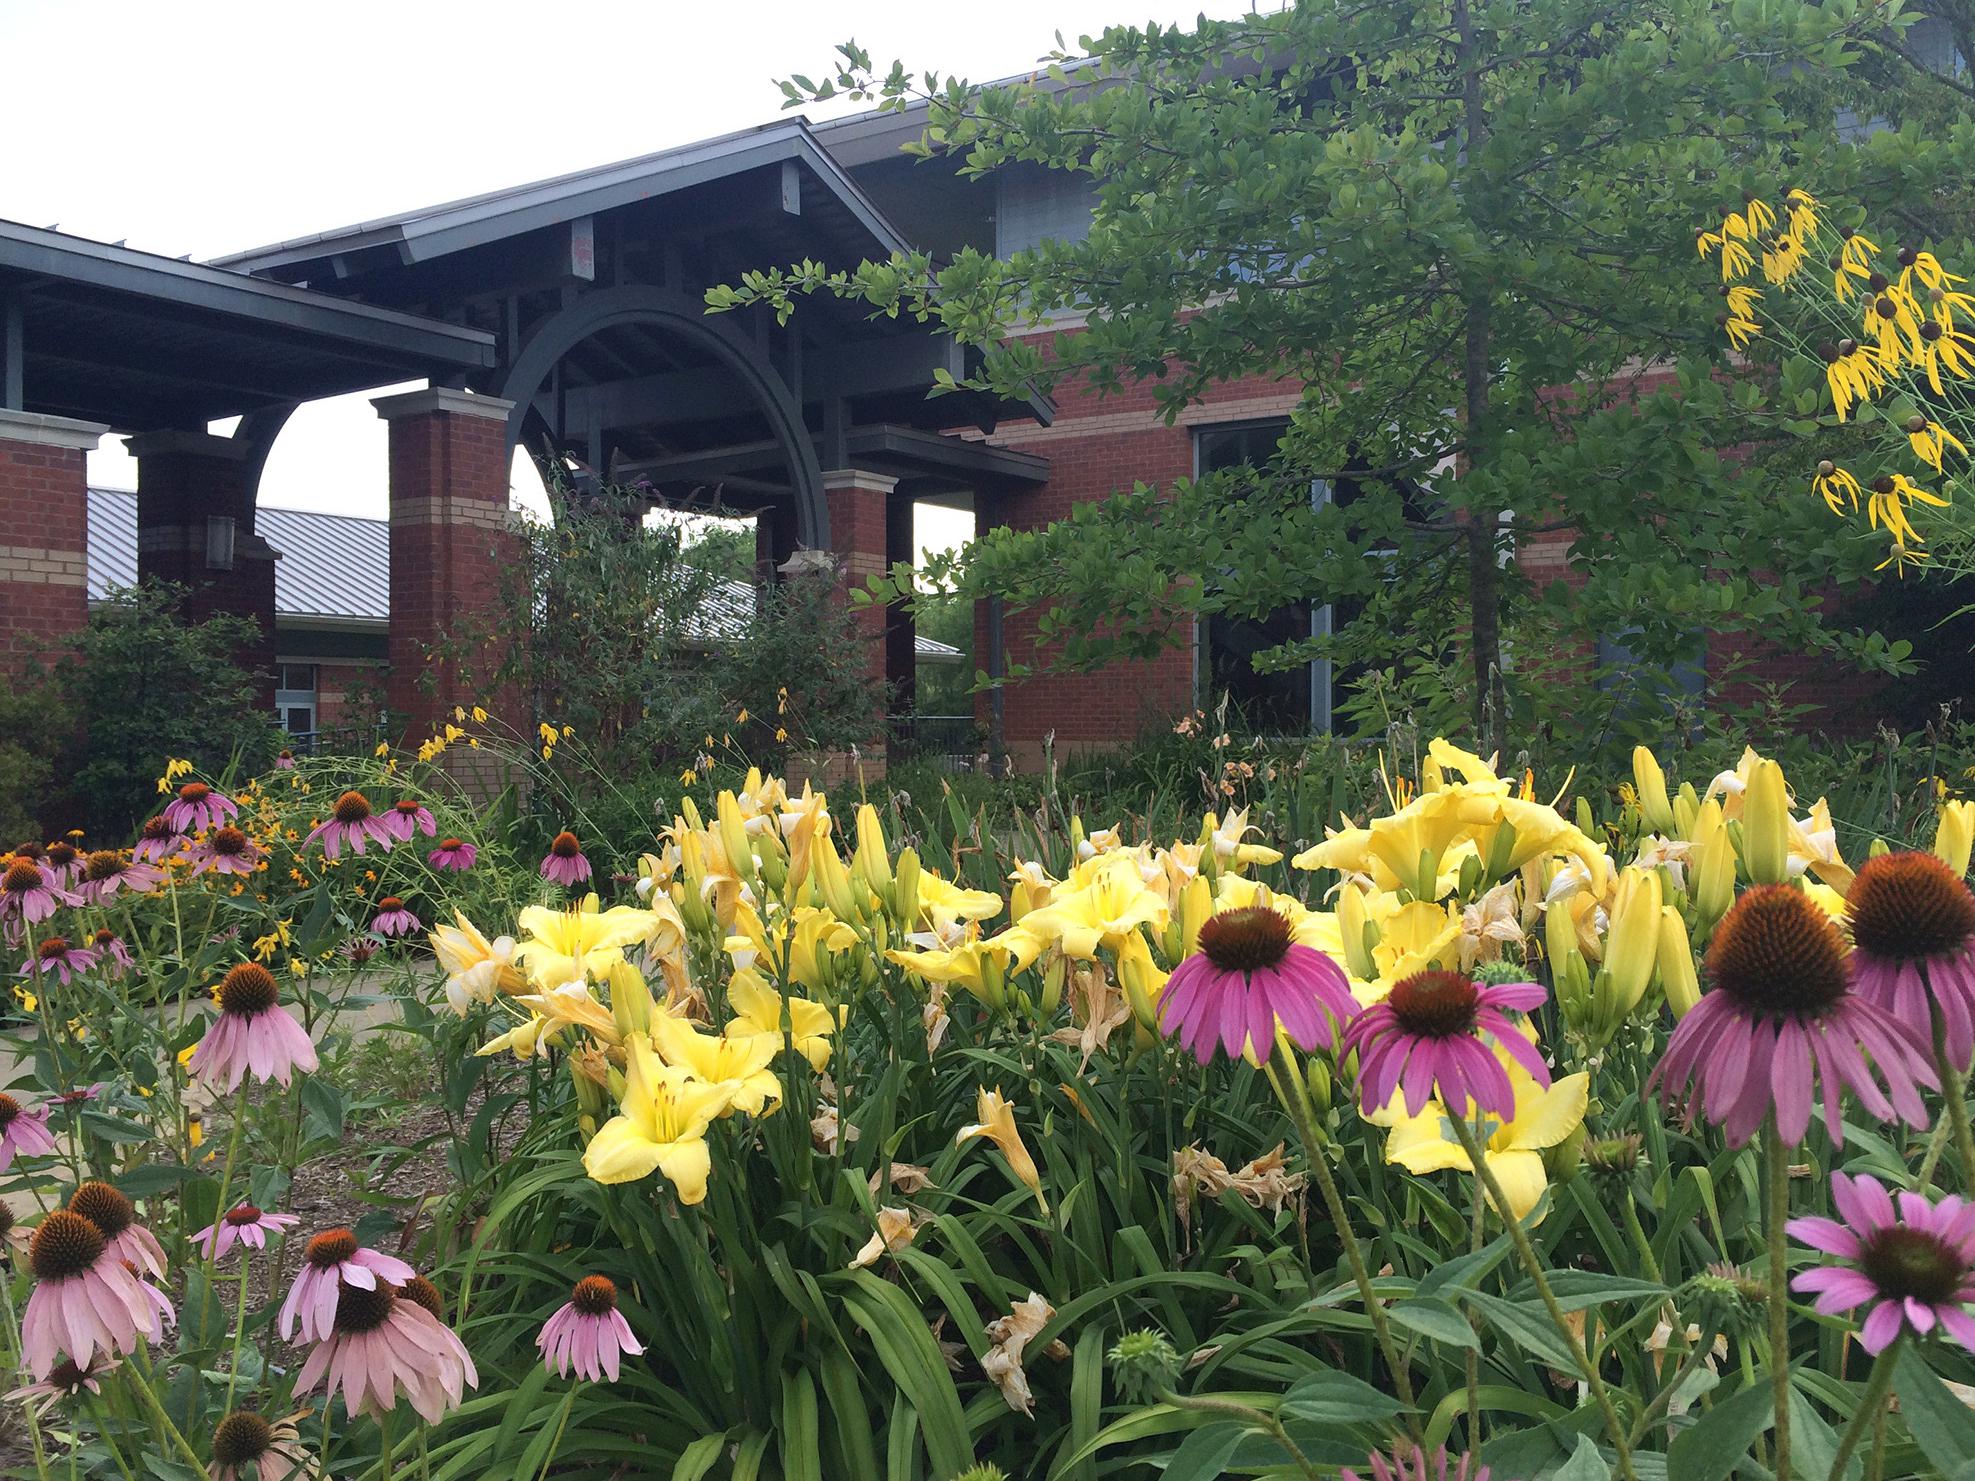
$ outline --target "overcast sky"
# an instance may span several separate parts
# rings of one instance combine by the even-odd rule
[[[689,3],[678,0],[477,0],[345,0],[332,7],[180,0],[170,4],[67,0],[0,0],[0,56],[7,57],[7,113],[18,125],[0,169],[0,216],[174,256],[208,257],[677,145],[780,117],[778,77],[826,74],[837,43],[854,37],[876,60],[988,79],[1024,71],[1056,43],[1113,23],[1181,20],[1201,7],[1162,0],[999,0],[991,7],[923,1]],[[271,504],[382,516],[385,509],[385,430],[367,401],[380,391],[304,407],[290,422],[270,457],[261,498]],[[134,488],[134,466],[117,442],[91,458],[95,482]],[[943,544],[966,530],[949,522],[922,529],[921,541]],[[1247,10],[1246,0],[1208,0],[1211,14]]]

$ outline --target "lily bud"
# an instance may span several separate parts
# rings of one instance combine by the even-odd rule
[[[1575,800],[1574,813],[1574,822],[1579,831],[1587,837],[1596,836],[1596,821],[1587,798],[1581,795]]]
[[[613,1019],[621,1034],[627,1037],[647,1032],[652,1014],[658,1011],[643,974],[628,961],[620,959],[608,969],[606,976]]]
[[[755,873],[753,856],[746,833],[745,822],[734,794],[729,791],[721,791],[716,798],[716,814],[721,845],[733,870],[743,879],[752,879]]]
[[[1691,944],[1685,922],[1679,911],[1669,905],[1661,908],[1658,937],[1658,963],[1666,1000],[1676,1020],[1685,1016],[1700,1001],[1700,991]]]
[[[1197,951],[1201,927],[1215,913],[1211,886],[1205,876],[1195,875],[1181,891],[1179,912],[1180,938],[1174,959],[1181,960]]]
[[[1668,796],[1665,774],[1650,749],[1643,745],[1637,745],[1632,754],[1632,772],[1643,820],[1648,828],[1656,834],[1671,835],[1677,826],[1674,812]]]
[[[1567,1024],[1580,1033],[1592,1030],[1595,1014],[1591,970],[1582,955],[1572,945],[1562,957],[1552,952],[1551,963],[1553,985],[1559,1008]]]
[[[1347,968],[1353,976],[1366,981],[1376,980],[1379,973],[1372,954],[1372,943],[1369,938],[1371,927],[1363,892],[1355,885],[1345,884],[1339,892],[1337,903],[1337,914]]]
[[[919,857],[914,849],[909,847],[902,850],[897,861],[891,894],[893,914],[902,929],[909,933],[916,922],[918,908],[921,867]]]
[[[1733,902],[1736,870],[1736,860],[1733,839],[1723,817],[1719,802],[1710,798],[1699,808],[1693,830],[1693,846],[1690,852],[1691,879],[1697,922],[1709,929],[1721,918]]]
[[[1745,862],[1753,883],[1776,884],[1787,882],[1790,818],[1787,789],[1781,767],[1774,760],[1762,759],[1754,766],[1743,802],[1743,826]]]
[[[1628,867],[1620,876],[1607,937],[1604,964],[1611,977],[1613,1023],[1629,1015],[1642,998],[1652,978],[1657,952],[1662,896],[1659,872]]]
[[[1682,783],[1673,803],[1677,837],[1684,840],[1692,838],[1696,819],[1701,803],[1700,797],[1691,783]]]
[[[888,893],[893,878],[886,846],[876,809],[868,803],[860,806],[856,815],[856,831],[857,841],[851,872],[872,893],[882,897]]]
[[[1118,980],[1135,1020],[1148,1031],[1156,1035],[1159,1031],[1155,998],[1163,983],[1163,977],[1152,960],[1149,949],[1140,933],[1133,931],[1125,936],[1118,957]]]
[[[812,882],[822,902],[840,921],[853,922],[861,918],[850,876],[835,848],[834,840],[828,835],[819,835],[811,845],[811,867]]]
[[[1933,846],[1934,853],[1960,877],[1966,878],[1971,860],[1971,847],[1975,845],[1975,801],[1948,801],[1942,807]]]

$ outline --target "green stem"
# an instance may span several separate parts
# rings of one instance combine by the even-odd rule
[[[12,1349],[12,1356],[18,1364],[22,1356],[22,1346],[12,1290],[12,1273],[8,1270],[0,1280],[0,1311],[4,1312],[7,1336]],[[49,1474],[44,1443],[38,1416],[32,1404],[22,1404],[36,1466],[36,1475],[45,1481]]]
[[[1416,1403],[1409,1371],[1393,1337],[1383,1306],[1373,1290],[1369,1269],[1351,1223],[1349,1211],[1331,1173],[1300,1079],[1279,1042],[1275,1057],[1264,1068],[1277,1095],[1291,1115],[1303,1144],[1310,1173],[1317,1181],[1374,1332],[1375,1337],[1392,1377],[1396,1395],[1405,1407],[1408,1432],[1416,1441],[1421,1438]]]
[[[580,1385],[572,1383],[559,1410],[553,1436],[537,1474],[537,1481],[546,1481],[554,1457],[558,1450],[571,1409],[576,1391]]]
[[[1703,1332],[1700,1340],[1688,1351],[1671,1379],[1662,1386],[1636,1420],[1630,1435],[1630,1443],[1635,1447],[1641,1443],[1657,1418],[1669,1405],[1681,1386],[1707,1359],[1714,1341],[1714,1333]]]
[[[1467,1411],[1467,1444],[1470,1451],[1479,1454],[1482,1444],[1480,1421],[1479,1381],[1480,1371],[1479,1342],[1465,1353],[1464,1373]],[[1485,1203],[1481,1184],[1477,1179],[1473,1189],[1469,1251],[1471,1255],[1476,1254],[1485,1246]],[[1470,1321],[1478,1330],[1479,1320],[1477,1316]]]
[[[1167,1388],[1158,1395],[1161,1401],[1174,1407],[1204,1413],[1217,1414],[1241,1420],[1263,1430],[1285,1451],[1309,1481],[1318,1481],[1319,1473],[1314,1465],[1295,1443],[1278,1419],[1264,1410],[1229,1400],[1182,1394]]]
[[[1628,1232],[1641,1258],[1643,1268],[1649,1280],[1657,1284],[1665,1284],[1663,1274],[1637,1213],[1636,1199],[1628,1178],[1621,1201],[1622,1215]]]
[[[205,1466],[167,1412],[152,1386],[148,1372],[148,1363],[134,1362],[126,1368],[134,1387],[150,1409],[178,1451],[195,1472],[203,1473]],[[141,1342],[136,1356],[142,1357],[143,1351]]]
[[[1830,1473],[1831,1481],[1842,1481],[1848,1464],[1868,1429],[1875,1425],[1884,1412],[1886,1399],[1893,1380],[1895,1362],[1902,1345],[1898,1340],[1887,1346],[1875,1360],[1851,1420],[1841,1438]]]
[[[133,1474],[124,1459],[119,1446],[110,1438],[111,1416],[100,1395],[90,1395],[88,1405],[96,1421],[98,1432],[124,1481],[135,1481]]]
[[[236,1307],[232,1351],[223,1413],[233,1412],[244,1334],[246,1309],[248,1301],[251,1260],[243,1250],[241,1266],[238,1278],[239,1290]],[[217,1244],[217,1230],[213,1241]]]
[[[1915,1181],[1915,1190],[1924,1193],[1929,1188],[1952,1131],[1951,1118],[1940,1118],[1936,1123]]]
[[[1569,1323],[1544,1272],[1542,1264],[1520,1220],[1512,1214],[1511,1205],[1465,1117],[1449,1116],[1445,1120],[1453,1127],[1477,1177],[1485,1184],[1489,1197],[1504,1224],[1552,1322],[1580,1370],[1600,1414],[1615,1452],[1619,1473],[1624,1481],[1638,1481],[1626,1432],[1608,1390],[1582,1339]]]
[[[1789,1398],[1791,1386],[1790,1369],[1786,1226],[1789,1214],[1789,1151],[1772,1115],[1764,1133],[1767,1192],[1766,1234],[1768,1254],[1768,1297],[1769,1355],[1775,1410],[1774,1433],[1774,1481],[1788,1481],[1790,1470]]]
[[[1963,1190],[1975,1190],[1975,1137],[1971,1132],[1966,1102],[1966,1075],[1952,1064],[1947,1050],[1945,1025],[1938,1007],[1932,1010],[1934,1057],[1962,1172]],[[1926,971],[1923,964],[1922,975],[1926,982]]]
[[[393,1469],[393,1461],[390,1422],[390,1411],[386,1410],[378,1415],[378,1421],[380,1432],[380,1455],[378,1469],[379,1481],[391,1481]]]

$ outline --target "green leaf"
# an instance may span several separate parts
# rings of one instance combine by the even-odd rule
[[[1758,1437],[1774,1424],[1774,1395],[1766,1382],[1750,1385],[1715,1406],[1700,1421],[1675,1437],[1668,1451],[1668,1473],[1685,1481],[1724,1481],[1750,1452]]]
[[[1470,1290],[1463,1295],[1492,1327],[1503,1335],[1559,1372],[1576,1374],[1576,1360],[1568,1344],[1540,1308],[1534,1310],[1518,1301]]]
[[[1894,1384],[1901,1410],[1914,1439],[1928,1459],[1947,1477],[1975,1469],[1975,1412],[1958,1400],[1911,1345],[1906,1345],[1895,1363]]]
[[[1190,1433],[1172,1456],[1164,1471],[1164,1481],[1219,1481],[1230,1458],[1239,1447],[1247,1428],[1233,1423],[1217,1423]]]
[[[1567,1313],[1611,1301],[1665,1300],[1669,1290],[1661,1283],[1620,1276],[1575,1270],[1557,1270],[1544,1273],[1559,1306]],[[1512,1299],[1526,1300],[1533,1308],[1541,1305],[1532,1283],[1517,1289]]]
[[[1598,1447],[1588,1435],[1578,1435],[1574,1452],[1563,1466],[1551,1473],[1550,1481],[1609,1481],[1611,1469]]]
[[[672,1481],[701,1481],[721,1455],[727,1439],[725,1431],[701,1437],[690,1444],[681,1452],[672,1472]]]
[[[1346,1373],[1327,1369],[1300,1380],[1285,1393],[1278,1410],[1279,1417],[1291,1417],[1315,1423],[1358,1423],[1395,1416],[1405,1411],[1405,1406],[1393,1397]]]
[[[1431,1339],[1468,1350],[1480,1351],[1479,1341],[1468,1320],[1451,1304],[1438,1298],[1415,1298],[1396,1303],[1389,1311],[1390,1319],[1398,1325]]]

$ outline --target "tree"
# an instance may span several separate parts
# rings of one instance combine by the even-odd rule
[[[1463,707],[1477,734],[1499,745],[1512,712],[1522,727],[1589,703],[1540,704],[1559,674],[1507,654],[1558,653],[1621,639],[1634,680],[1698,659],[1711,631],[1896,668],[1900,652],[1826,618],[1827,584],[1866,578],[1873,562],[1770,468],[1764,450],[1781,438],[1760,378],[1739,375],[1715,329],[1721,306],[1694,255],[1695,229],[1745,197],[1800,184],[1836,196],[1899,200],[1965,176],[1971,138],[1902,132],[1858,142],[1842,135],[1835,106],[1850,67],[1896,43],[1909,19],[1897,1],[1601,0],[1306,0],[1281,14],[1174,29],[1113,28],[1029,81],[986,88],[894,66],[878,76],[866,50],[847,43],[832,78],[783,84],[791,104],[847,93],[887,109],[926,108],[918,150],[979,178],[1016,163],[1090,176],[1098,203],[1088,236],[996,259],[969,248],[945,263],[914,252],[836,272],[806,261],[709,292],[715,310],[826,293],[934,322],[985,352],[972,384],[1005,392],[1078,380],[1102,392],[1148,381],[1169,419],[1216,384],[1259,373],[1304,387],[1299,408],[1269,469],[1123,492],[1043,531],[991,531],[954,563],[921,574],[1034,611],[1061,664],[1091,665],[1174,641],[1191,615],[1260,615],[1299,597],[1358,607],[1339,634],[1277,649],[1277,664],[1328,656],[1362,673],[1361,698],[1408,674]],[[1509,558],[1545,536],[1568,543],[1569,575],[1538,579]],[[1010,339],[1010,328],[1075,312],[1078,330]],[[1320,477],[1342,495],[1315,506],[1308,490]],[[1442,658],[1466,654],[1451,686]]]

